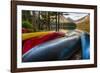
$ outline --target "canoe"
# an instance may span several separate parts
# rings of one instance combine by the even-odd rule
[[[25,40],[23,43],[23,50],[22,48],[23,55],[25,53],[33,47],[35,46],[43,43],[54,39],[59,38],[65,35],[64,33],[60,32],[51,32],[53,33],[49,33],[43,36],[38,38],[33,38],[35,37]]]
[[[53,33],[51,32],[33,32],[31,33],[23,33],[22,36],[22,40],[26,40],[33,37],[40,37],[45,35],[49,33]]]
[[[90,37],[88,33],[84,33],[84,31],[81,36],[82,49],[82,59],[90,59]]]
[[[37,61],[35,62],[40,61],[48,61],[63,60],[67,60],[73,53],[81,48],[81,44],[80,37],[78,36],[73,36],[71,37],[66,37],[58,38],[54,40],[52,40],[48,42],[46,42],[42,44],[36,46],[31,49],[22,56],[22,61],[25,62],[33,62]]]

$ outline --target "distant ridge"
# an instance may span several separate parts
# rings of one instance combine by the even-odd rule
[[[88,15],[75,22],[77,25],[77,29],[79,29],[85,31],[89,33],[90,31],[90,16]]]
[[[62,15],[60,15],[60,23],[64,23],[75,22],[69,17],[67,18]]]
[[[87,15],[83,17],[73,22],[78,23],[79,23],[83,22],[87,20],[89,20],[89,15]]]

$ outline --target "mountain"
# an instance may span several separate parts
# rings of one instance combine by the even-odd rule
[[[75,22],[69,17],[67,18],[62,15],[60,15],[60,23],[64,23]]]
[[[84,20],[89,20],[89,15],[85,16],[73,22],[77,23],[80,23],[86,21]]]
[[[90,31],[90,16],[88,15],[85,16],[77,20],[74,20],[69,17],[65,18],[67,17],[61,16],[60,17],[60,23],[70,23],[71,22],[76,23],[76,27],[78,28],[75,28],[89,33]]]
[[[88,15],[74,22],[77,24],[77,29],[85,31],[89,33],[90,31],[90,16]]]

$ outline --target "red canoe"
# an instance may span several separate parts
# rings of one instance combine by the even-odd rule
[[[54,33],[50,33],[46,35],[39,38],[35,38],[37,37],[34,38],[33,36],[33,38],[25,40],[23,43],[23,48],[22,53],[24,54],[25,53],[33,47],[40,44],[45,42],[48,41],[61,37],[65,35],[64,33],[60,32],[52,32]]]

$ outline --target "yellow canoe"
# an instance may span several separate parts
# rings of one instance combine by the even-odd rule
[[[51,33],[51,31],[47,32],[39,32],[27,33],[23,33],[22,36],[22,40],[24,40],[34,37],[40,37],[45,35],[49,33]]]

